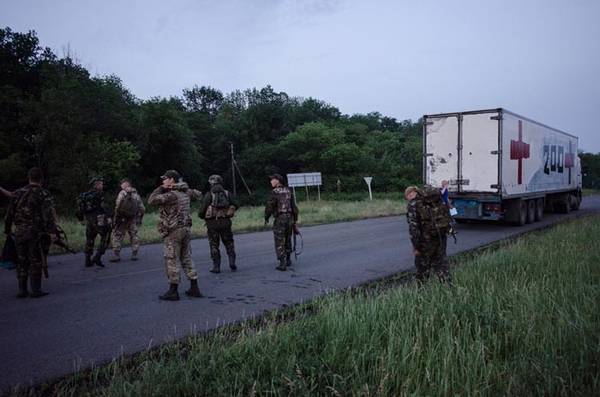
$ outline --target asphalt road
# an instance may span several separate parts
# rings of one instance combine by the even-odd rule
[[[414,267],[405,217],[388,217],[303,228],[304,251],[291,272],[276,272],[272,233],[264,232],[236,235],[239,271],[230,273],[225,261],[224,272],[217,275],[208,272],[210,265],[208,242],[204,239],[192,241],[193,257],[200,276],[199,286],[206,298],[200,299],[187,298],[182,292],[189,284],[183,275],[180,302],[162,302],[156,297],[168,288],[162,257],[162,246],[157,244],[142,247],[139,262],[127,260],[101,268],[83,269],[83,254],[49,257],[50,279],[44,281],[44,288],[50,295],[41,299],[16,299],[17,285],[14,273],[0,269],[0,391],[6,391],[10,386],[35,384],[68,374],[80,369],[104,363],[122,354],[129,354],[228,323],[248,318],[279,307],[307,300],[333,289],[340,289],[388,276]],[[467,250],[565,219],[600,211],[600,195],[585,198],[580,210],[567,215],[546,215],[544,221],[522,227],[493,224],[459,224],[458,244],[449,243],[449,254]],[[126,248],[122,256],[127,259],[130,252]]]

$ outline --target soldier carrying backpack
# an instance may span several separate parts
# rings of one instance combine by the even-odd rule
[[[136,190],[128,179],[123,179],[120,184],[121,190],[117,196],[115,210],[115,223],[112,238],[113,256],[108,260],[111,262],[118,262],[121,260],[120,253],[123,241],[127,232],[129,235],[132,249],[131,256],[131,260],[137,260],[140,243],[138,235],[138,229],[141,224],[145,209],[142,199]]]
[[[405,192],[405,197],[408,202],[407,207],[407,220],[409,227],[409,232],[415,258],[415,266],[417,271],[416,278],[421,283],[428,279],[432,271],[436,273],[441,282],[451,283],[451,277],[449,271],[446,253],[447,237],[451,227],[451,219],[447,207],[442,200],[439,189],[425,185],[422,189],[410,185]]]
[[[208,180],[211,187],[209,193],[205,195],[198,216],[205,220],[210,249],[211,258],[213,262],[213,266],[210,272],[215,273],[220,273],[221,256],[220,253],[220,241],[222,241],[227,253],[231,271],[236,271],[237,269],[231,218],[233,217],[238,206],[230,192],[224,189],[222,185],[223,181],[220,175],[211,175]]]

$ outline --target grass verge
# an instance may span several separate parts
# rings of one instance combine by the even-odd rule
[[[375,199],[371,201],[311,201],[299,202],[300,216],[300,225],[312,225],[403,214],[406,206],[405,200]],[[233,232],[241,232],[267,230],[272,226],[264,226],[264,207],[241,207],[233,219]],[[77,250],[82,250],[85,244],[85,226],[71,218],[61,218],[60,223],[68,236],[70,245]],[[156,229],[158,218],[158,212],[147,213],[138,233],[142,243],[149,243],[161,241]],[[196,210],[193,214],[193,236],[197,238],[206,236],[204,221],[199,218]],[[52,252],[60,252],[58,249]]]
[[[462,265],[454,270],[454,288],[447,288],[433,281],[421,290],[412,284],[402,288],[376,287],[359,294],[354,290],[326,296],[286,312],[274,312],[262,320],[220,329],[210,334],[194,337],[69,377],[56,384],[34,391],[50,395],[159,396],[168,395],[231,396],[260,395],[464,395],[485,396],[508,395],[595,395],[600,387],[600,313],[597,308],[600,296],[600,216],[578,219],[546,231],[527,235],[508,245],[476,255],[463,255],[453,259]],[[24,396],[33,390],[21,390]]]

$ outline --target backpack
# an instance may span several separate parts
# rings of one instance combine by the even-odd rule
[[[126,193],[125,197],[121,201],[119,205],[118,212],[117,216],[130,219],[135,217],[139,211],[139,207],[137,201],[132,193]]]
[[[219,191],[212,193],[211,192],[212,198],[211,206],[212,206],[218,210],[221,209],[228,209],[231,204],[229,198],[229,197],[226,191],[222,190],[223,191]]]
[[[421,224],[423,233],[433,236],[444,236],[450,231],[452,219],[451,219],[448,208],[443,201],[439,189],[432,187],[426,186],[419,191],[417,197],[417,204],[416,208],[421,220]]]
[[[235,214],[235,208],[232,204],[229,196],[229,192],[224,190],[219,190],[221,191],[211,192],[212,201],[207,210],[205,215],[205,219],[224,218],[232,218]]]

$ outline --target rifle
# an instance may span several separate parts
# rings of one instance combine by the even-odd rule
[[[303,250],[303,239],[298,226],[295,222],[292,226],[293,242],[293,250],[296,261],[298,257],[299,256],[300,256]],[[297,240],[298,236],[300,239],[300,247],[298,251],[298,244]]]
[[[61,248],[65,251],[72,254],[77,253],[72,249],[71,249],[68,243],[68,238],[66,232],[58,225],[56,225],[55,236],[56,234],[56,239],[53,241],[50,234],[44,234],[41,239],[42,270],[45,278],[49,277],[48,271],[47,258],[51,245],[53,244]]]

